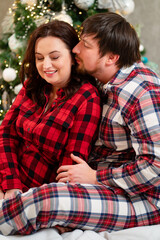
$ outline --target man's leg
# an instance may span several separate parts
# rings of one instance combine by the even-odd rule
[[[2,200],[0,211],[0,234],[9,235],[17,233],[22,234],[30,234],[42,228],[46,228],[53,227],[57,225],[65,226],[73,228],[88,229],[96,231],[101,231],[108,230],[106,231],[118,230],[138,226],[153,224],[150,216],[157,214],[157,211],[152,208],[152,213],[147,212],[142,214],[135,209],[134,205],[129,198],[126,198],[122,191],[117,189],[115,193],[113,190],[102,185],[89,185],[52,183],[40,187],[31,189],[27,192],[23,194],[17,192],[14,198],[7,200]],[[135,205],[139,204],[138,208],[143,206],[146,207],[143,203],[142,199],[137,197],[135,200]],[[145,223],[143,222],[145,217]]]

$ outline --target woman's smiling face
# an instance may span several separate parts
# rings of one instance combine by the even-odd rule
[[[71,54],[65,43],[59,38],[50,36],[46,36],[48,37],[40,38],[36,41],[35,50],[35,55],[36,67],[41,77],[58,89],[66,86],[67,84],[70,80],[71,72],[71,68],[73,63]]]

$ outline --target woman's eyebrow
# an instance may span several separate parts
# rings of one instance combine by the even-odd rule
[[[57,50],[55,50],[48,53],[51,54],[57,52],[61,52]],[[36,54],[43,55],[41,53],[37,52],[34,53]]]

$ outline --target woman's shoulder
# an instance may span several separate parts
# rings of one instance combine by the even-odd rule
[[[91,96],[99,97],[99,92],[97,88],[91,83],[89,82],[84,83],[82,86],[81,86],[77,92],[79,94],[83,94],[84,97],[89,98],[87,97]]]
[[[67,106],[68,106],[68,104],[77,108],[78,108],[87,103],[87,102],[91,102],[95,103],[99,105],[100,101],[100,96],[97,88],[90,83],[88,82],[86,82],[77,90],[73,96],[66,101],[64,105]]]

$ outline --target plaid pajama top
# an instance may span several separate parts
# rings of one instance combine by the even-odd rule
[[[97,180],[107,186],[124,189],[130,196],[134,196],[138,194],[145,193],[151,195],[160,190],[160,109],[160,80],[157,75],[141,63],[137,63],[128,68],[122,68],[112,80],[104,86],[104,90],[106,98],[104,100],[105,102],[103,106],[102,121],[100,125],[100,129],[99,138],[96,144],[95,150],[90,159],[90,165],[94,164],[96,160],[98,164]]]
[[[73,164],[69,154],[73,153],[87,161],[91,149],[91,145],[95,140],[97,133],[98,126],[101,115],[100,97],[99,97],[97,89],[89,83],[85,83],[75,94],[60,107],[58,101],[64,97],[64,92],[61,88],[57,93],[58,96],[49,110],[45,113],[45,107],[48,102],[49,98],[46,94],[46,104],[43,109],[39,108],[36,112],[35,108],[36,106],[31,99],[27,96],[24,88],[21,90],[4,119],[0,128],[0,184],[3,191],[16,188],[26,190],[29,188],[42,185],[44,183],[55,181],[56,171],[60,165],[69,164]]]

